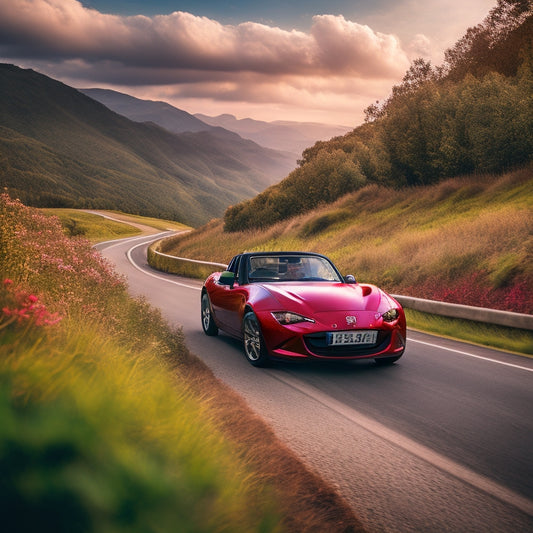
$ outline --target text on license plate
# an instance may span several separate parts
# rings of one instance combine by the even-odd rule
[[[371,330],[369,331],[345,331],[328,333],[328,345],[354,345],[375,344],[378,332],[377,330]]]

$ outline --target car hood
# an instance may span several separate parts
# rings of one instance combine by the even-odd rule
[[[263,287],[279,305],[279,310],[290,310],[308,315],[320,312],[349,311],[377,311],[384,307],[391,308],[395,302],[378,288],[372,285],[362,284],[329,283],[319,282],[308,282],[304,283],[290,282],[291,283],[264,284]]]

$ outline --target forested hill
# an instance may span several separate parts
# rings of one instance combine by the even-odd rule
[[[367,107],[365,123],[348,134],[325,142],[319,142],[304,152],[297,168],[283,181],[269,188],[253,199],[228,208],[224,217],[224,227],[226,231],[265,227],[335,200],[370,183],[399,188],[435,183],[447,178],[474,173],[497,173],[526,164],[533,159],[533,11],[530,0],[501,0],[482,23],[472,28],[446,53],[444,65],[435,67],[421,59],[416,60],[387,100]]]
[[[227,205],[252,197],[286,175],[294,166],[292,157],[260,146],[235,134],[220,135],[209,131],[174,134],[154,124],[134,122],[116,113],[71,87],[36,72],[0,63],[0,187],[6,187],[11,195],[32,206],[116,209],[131,213],[170,219],[194,225],[222,215]]]

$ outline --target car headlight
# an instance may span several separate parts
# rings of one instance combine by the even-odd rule
[[[392,322],[398,319],[400,314],[398,310],[399,309],[393,308],[387,311],[381,315],[384,321],[387,322]]]
[[[314,320],[292,312],[280,311],[282,312],[272,312],[272,316],[282,325],[289,325],[304,322],[309,322],[314,323]]]

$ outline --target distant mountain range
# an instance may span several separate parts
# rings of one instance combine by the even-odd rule
[[[233,115],[225,114],[214,117],[201,114],[192,115],[165,102],[144,100],[111,90],[95,88],[91,89],[80,89],[81,92],[102,103],[114,111],[123,115],[135,121],[144,122],[151,121],[175,133],[210,131],[216,130],[222,133],[221,129],[233,132],[244,138],[249,139],[264,147],[292,154],[295,162],[300,157],[303,150],[313,145],[319,140],[328,140],[333,137],[343,135],[353,129],[345,126],[331,125],[308,122],[303,123],[287,121],[264,122],[248,118],[238,119]]]
[[[232,115],[225,114],[214,117],[195,113],[195,117],[212,126],[219,126],[237,133],[243,137],[250,139],[263,146],[278,150],[286,150],[297,153],[299,157],[303,150],[313,145],[319,140],[327,140],[345,134],[354,129],[344,126],[323,124],[311,122],[278,121],[268,122],[254,120],[249,118],[239,119]]]
[[[136,116],[142,123],[130,120],[75,89],[32,70],[0,63],[0,186],[29,205],[48,207],[104,208],[172,219],[195,225],[221,215],[227,206],[253,196],[284,177],[294,168],[294,155],[265,148],[232,132],[216,127],[203,127],[197,118],[162,103],[154,103],[165,110],[159,115],[180,116],[188,132],[174,133],[158,124],[150,113]],[[139,102],[122,97],[135,107]]]

